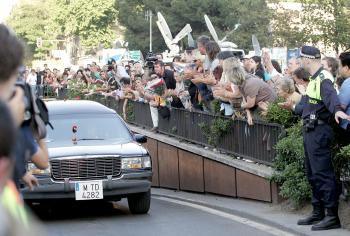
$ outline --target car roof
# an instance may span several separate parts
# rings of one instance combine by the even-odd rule
[[[97,102],[84,100],[70,100],[62,101],[64,100],[61,100],[57,101],[50,101],[46,102],[47,107],[50,115],[54,115],[73,114],[100,114],[102,113],[107,114],[113,114],[117,113],[113,110]]]

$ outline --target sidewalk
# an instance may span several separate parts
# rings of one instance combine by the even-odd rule
[[[350,231],[343,229],[339,229],[323,231],[311,231],[311,226],[300,226],[296,224],[298,219],[305,216],[297,213],[291,213],[286,211],[282,211],[280,206],[271,204],[247,200],[230,198],[208,194],[199,194],[156,188],[152,188],[152,195],[165,197],[193,203],[236,215],[267,225],[290,232],[296,235],[325,236],[350,236]]]

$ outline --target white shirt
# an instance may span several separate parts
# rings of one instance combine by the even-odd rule
[[[117,69],[117,78],[121,79],[122,78],[130,78],[130,77],[126,71],[126,70],[123,66],[119,66],[118,64]]]
[[[36,86],[37,82],[37,77],[36,73],[32,74],[33,73],[30,73],[27,78],[26,82],[30,85],[32,86]]]

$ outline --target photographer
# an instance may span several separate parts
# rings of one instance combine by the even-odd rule
[[[0,65],[0,126],[1,141],[0,156],[0,185],[1,201],[0,210],[1,218],[0,235],[42,235],[38,225],[31,218],[27,212],[17,190],[13,183],[9,178],[13,173],[14,168],[16,168],[17,163],[24,161],[24,156],[18,156],[16,150],[16,145],[22,150],[26,149],[18,145],[18,137],[21,133],[19,129],[24,119],[25,109],[24,89],[15,86],[18,74],[18,69],[21,65],[24,52],[22,45],[15,35],[10,32],[5,25],[0,24],[0,56],[2,59]],[[14,151],[16,155],[12,158]],[[43,164],[40,159],[39,163]]]
[[[13,236],[26,235],[30,236],[35,235],[43,235],[43,233],[36,221],[32,219],[30,214],[27,212],[23,202],[20,197],[18,192],[10,178],[12,174],[15,162],[13,154],[16,141],[16,129],[17,129],[9,108],[4,101],[0,100],[0,140],[3,140],[0,144],[0,235],[6,235]]]
[[[35,177],[26,172],[25,166],[27,161],[30,159],[40,168],[44,169],[48,167],[48,154],[45,142],[42,140],[35,142],[33,136],[32,131],[23,123],[25,115],[27,116],[28,112],[29,98],[24,96],[25,95],[24,86],[15,86],[18,74],[18,69],[21,65],[24,54],[23,46],[14,34],[9,31],[5,25],[0,24],[0,56],[2,59],[0,66],[0,99],[8,104],[11,110],[15,123],[19,130],[16,142],[15,157],[16,155],[15,166],[15,170],[14,179],[18,188],[20,179],[22,179],[31,189],[37,182]],[[26,158],[27,151],[31,155]],[[32,145],[28,145],[30,141]]]

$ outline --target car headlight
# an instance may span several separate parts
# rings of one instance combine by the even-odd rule
[[[27,167],[27,171],[34,175],[50,175],[51,173],[51,167],[50,164],[48,168],[43,170],[38,168],[35,164],[30,162]]]
[[[149,156],[144,156],[142,157],[122,158],[122,169],[135,169],[150,168],[151,166],[151,160]]]

